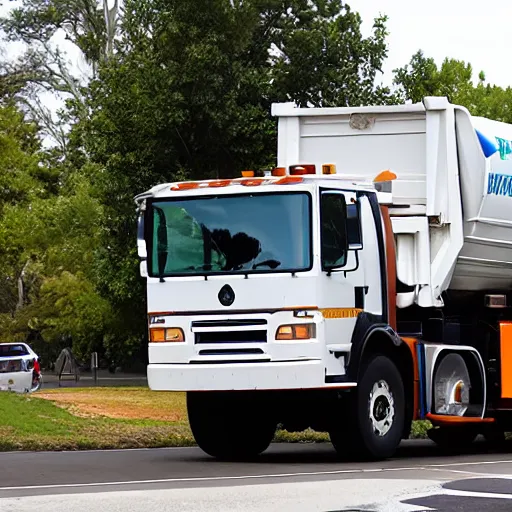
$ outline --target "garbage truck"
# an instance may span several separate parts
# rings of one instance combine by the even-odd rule
[[[246,170],[231,178],[159,184],[137,196],[139,272],[147,280],[149,387],[155,391],[186,391],[189,424],[201,450],[216,458],[255,457],[269,447],[278,428],[293,432],[309,429],[327,432],[337,453],[378,460],[392,456],[416,420],[430,420],[429,436],[438,445],[462,451],[481,434],[490,442],[499,442],[512,426],[512,125],[474,116],[443,97],[427,97],[415,104],[332,108],[299,108],[287,102],[271,106],[278,125],[277,163],[271,170]]]

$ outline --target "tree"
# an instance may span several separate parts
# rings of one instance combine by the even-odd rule
[[[456,103],[467,102],[472,94],[473,88],[472,79],[474,74],[470,63],[446,58],[439,69],[434,59],[425,57],[422,51],[418,51],[412,58],[409,64],[394,71],[395,75],[394,83],[402,88],[406,98],[415,102],[421,101],[426,96],[447,96],[450,101]]]
[[[363,38],[361,31],[361,16],[356,12],[352,11],[349,5],[343,2],[330,0],[319,2],[294,2],[293,8],[287,11],[287,16],[280,15],[280,2],[274,6],[279,21],[276,25],[277,30],[271,44],[277,50],[277,54],[271,61],[273,65],[270,73],[274,82],[272,93],[274,101],[293,101],[300,106],[350,106],[392,103],[398,99],[386,88],[375,85],[378,72],[382,72],[382,66],[387,54],[386,38],[388,34],[386,28],[387,17],[383,16],[374,20],[373,33],[369,38]]]
[[[73,347],[79,356],[87,356],[92,349],[100,351],[103,341],[103,337],[112,321],[109,303],[97,293],[94,258],[100,244],[99,230],[102,209],[88,182],[83,176],[75,175],[59,190],[59,194],[44,196],[35,187],[24,201],[6,205],[0,220],[0,244],[1,268],[6,283],[10,285],[12,299],[5,303],[4,314],[0,325],[14,337],[25,339],[33,332],[39,333],[48,342],[57,346],[62,339],[72,337]]]
[[[512,103],[512,91],[510,87],[504,88],[486,83],[485,73],[481,71],[478,75],[478,80],[475,85],[473,70],[471,64],[453,59],[445,59],[439,68],[433,59],[425,57],[422,51],[418,51],[412,58],[409,64],[395,71],[394,83],[399,86],[405,99],[418,103],[424,96],[446,96],[452,103],[464,106],[474,115],[511,123],[512,119],[512,112],[509,107]]]
[[[104,335],[112,319],[108,302],[96,292],[94,256],[99,244],[99,226],[103,211],[88,179],[95,169],[90,165],[79,172],[69,173],[66,164],[55,159],[53,154],[42,149],[37,126],[27,120],[20,110],[13,105],[0,106],[0,241],[0,329],[5,339],[27,339],[35,333],[40,334],[44,340],[55,345],[64,337],[73,336],[78,355],[85,355],[93,347],[101,347]]]
[[[65,40],[75,46],[84,57],[94,77],[99,65],[113,55],[115,39],[117,32],[119,5],[117,0],[113,0],[113,5],[109,7],[108,0],[103,0],[98,4],[98,0],[51,0],[25,0],[21,6],[13,8],[8,15],[0,19],[0,25],[7,41],[23,42],[27,51],[17,60],[4,62],[0,67],[0,97],[15,98],[25,104],[34,119],[40,124],[46,135],[52,138],[59,146],[61,151],[65,153],[67,140],[66,126],[87,115],[83,105],[83,77],[76,76],[76,71],[59,46],[54,44],[54,37],[58,34],[64,34]],[[73,109],[63,109],[56,118],[43,103],[40,96],[42,92],[50,92],[73,102]]]
[[[389,90],[375,86],[374,82],[386,55],[385,18],[376,19],[373,34],[367,38],[361,37],[361,18],[340,0],[126,0],[114,56],[99,66],[97,78],[90,83],[86,109],[92,114],[74,129],[90,158],[104,169],[97,182],[105,209],[102,250],[99,261],[102,293],[111,300],[121,327],[118,338],[119,345],[138,346],[146,337],[143,281],[139,278],[135,242],[136,223],[133,196],[160,182],[188,179],[235,176],[244,168],[269,168],[275,163],[276,125],[269,112],[273,101],[294,101],[300,105],[353,105],[394,101]]]

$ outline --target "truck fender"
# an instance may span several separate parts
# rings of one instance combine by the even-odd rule
[[[391,342],[394,346],[399,347],[405,343],[389,325],[383,322],[381,315],[375,315],[367,312],[363,312],[358,316],[352,336],[351,342],[352,344],[350,353],[347,364],[347,374],[349,379],[357,381],[360,372],[361,362],[371,340],[376,336],[384,338],[389,341],[383,347],[382,351],[384,352]]]

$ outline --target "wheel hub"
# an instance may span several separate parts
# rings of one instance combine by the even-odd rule
[[[385,436],[392,427],[395,414],[393,394],[392,394],[388,384],[383,379],[374,384],[369,399],[369,417],[372,424],[373,432],[380,437]]]

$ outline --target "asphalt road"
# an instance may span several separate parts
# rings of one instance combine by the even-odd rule
[[[512,455],[506,450],[490,453],[484,443],[476,444],[472,452],[457,457],[442,455],[430,441],[405,441],[396,458],[380,463],[340,462],[330,445],[273,445],[259,460],[249,463],[219,462],[206,456],[196,448],[42,453],[21,452],[0,454],[0,512],[21,512],[37,510],[43,512],[88,512],[92,510],[133,512],[187,511],[232,512],[236,511],[306,511],[335,512],[349,510],[385,512],[436,510],[440,512],[502,512],[512,510]]]

